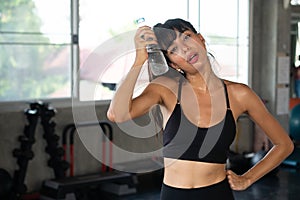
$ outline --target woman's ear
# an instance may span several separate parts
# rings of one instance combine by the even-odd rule
[[[173,63],[170,63],[170,66],[174,69],[180,73],[184,73],[182,69],[177,65]]]
[[[169,65],[176,70],[179,68],[178,65],[175,64],[171,62]]]

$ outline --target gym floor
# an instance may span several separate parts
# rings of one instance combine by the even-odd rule
[[[300,178],[300,170],[290,167],[280,167],[278,171],[275,175],[268,175],[264,177],[254,184],[249,188],[245,191],[239,192],[235,191],[234,194],[236,200],[270,200],[268,199],[277,200],[299,200]],[[138,179],[140,184],[137,189],[137,193],[120,197],[114,195],[104,194],[106,200],[159,200],[160,188],[161,182],[159,182],[160,178],[160,175],[154,174],[149,174],[147,175],[139,176]]]

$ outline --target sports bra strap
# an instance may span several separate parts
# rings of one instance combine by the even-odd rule
[[[225,85],[224,80],[222,80],[222,82],[224,86],[224,90],[226,98],[227,109],[230,109],[230,105],[229,100],[227,88],[226,83]]]

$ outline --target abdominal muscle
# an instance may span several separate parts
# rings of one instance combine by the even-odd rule
[[[164,184],[174,187],[181,188],[198,188],[208,186],[220,182],[226,178],[225,164],[211,163],[182,160],[168,158],[164,158],[164,163],[165,167],[164,172],[164,181],[163,179]]]

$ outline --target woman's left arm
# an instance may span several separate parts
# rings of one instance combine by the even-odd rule
[[[240,176],[236,174],[230,170],[228,170],[227,174],[230,185],[233,190],[243,190],[247,188],[255,182],[278,166],[293,150],[294,146],[288,134],[275,118],[271,114],[267,109],[262,101],[248,86],[244,85],[239,85],[237,89],[241,92],[236,93],[239,99],[238,102],[240,108],[249,115],[252,120],[263,130],[273,144],[272,148],[268,152],[263,158],[244,174]]]

